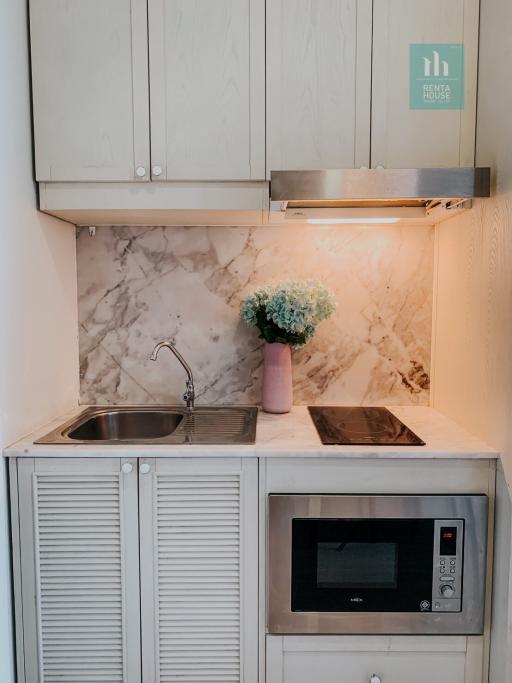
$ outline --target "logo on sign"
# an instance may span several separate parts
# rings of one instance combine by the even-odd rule
[[[410,109],[463,109],[464,103],[464,50],[462,44],[411,44],[409,57],[410,85]]]
[[[433,76],[437,77],[441,76],[440,65],[442,65],[442,73],[443,77],[449,77],[449,66],[447,61],[441,60],[439,52],[433,50],[433,58],[429,59],[426,57],[423,58],[424,66],[424,76],[427,77]]]

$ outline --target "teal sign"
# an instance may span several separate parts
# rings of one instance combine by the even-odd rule
[[[410,109],[417,110],[440,109],[451,110],[456,109],[460,110],[464,108],[464,46],[460,44],[410,44],[409,62],[410,84]]]

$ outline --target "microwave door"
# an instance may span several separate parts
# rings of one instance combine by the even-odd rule
[[[434,519],[331,519],[297,518],[292,520],[292,551],[291,606],[292,612],[420,612],[431,611],[432,599]]]

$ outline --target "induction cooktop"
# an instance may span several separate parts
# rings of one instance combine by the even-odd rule
[[[371,445],[424,446],[425,442],[414,433],[392,413],[387,408],[379,407],[309,406],[308,409],[323,444],[328,445]]]

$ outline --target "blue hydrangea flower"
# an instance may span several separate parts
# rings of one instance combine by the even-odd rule
[[[257,327],[260,332],[260,336],[270,343],[275,342],[287,343],[295,347],[303,346],[313,337],[318,323],[332,315],[336,307],[336,303],[332,294],[322,285],[318,281],[309,280],[307,281],[289,281],[270,287],[265,287],[256,291],[245,299],[242,304],[242,317],[246,323]]]

